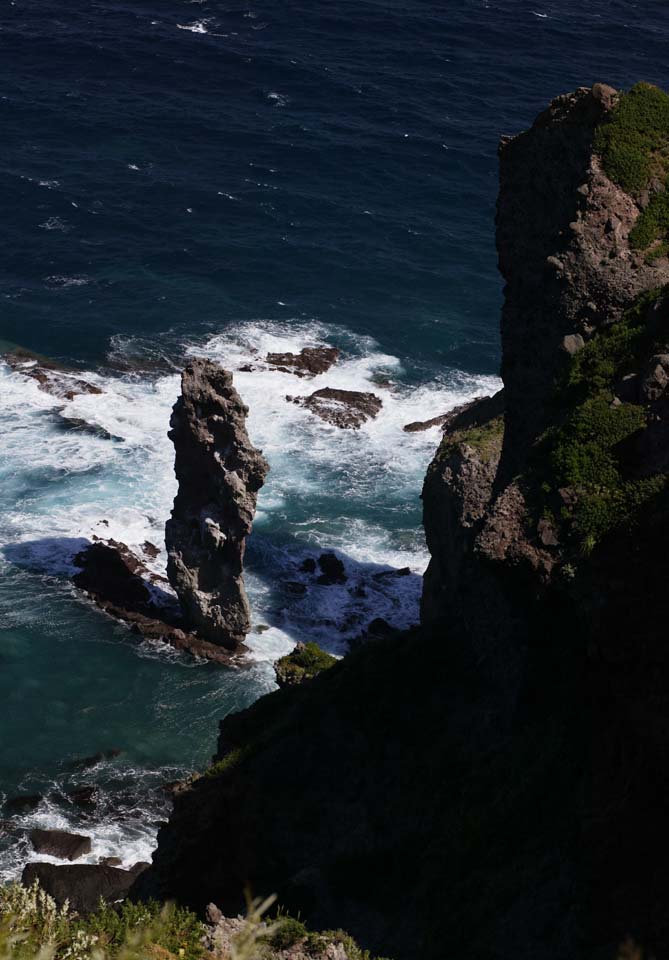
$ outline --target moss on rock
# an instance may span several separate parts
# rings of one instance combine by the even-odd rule
[[[297,684],[312,678],[337,663],[337,658],[324,651],[314,642],[298,643],[293,651],[279,660],[275,665],[277,681],[281,687]]]

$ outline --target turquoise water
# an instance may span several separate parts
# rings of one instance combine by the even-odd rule
[[[554,94],[597,79],[626,85],[641,77],[666,84],[667,12],[661,2],[530,3],[507,0],[279,2],[98,2],[86,9],[69,1],[17,0],[3,11],[0,104],[3,125],[0,337],[79,367],[104,393],[61,402],[0,363],[0,797],[39,792],[44,798],[34,811],[6,818],[0,838],[0,876],[14,876],[28,855],[22,831],[29,825],[72,826],[94,835],[94,855],[121,854],[127,864],[148,856],[170,802],[159,786],[205,764],[215,745],[218,719],[273,687],[272,661],[300,639],[314,639],[337,654],[377,615],[400,627],[415,623],[426,552],[420,525],[420,485],[440,431],[406,435],[401,426],[497,388],[499,288],[493,240],[498,135],[523,128]],[[272,465],[248,551],[248,583],[256,627],[248,667],[234,672],[190,661],[137,639],[92,608],[69,584],[73,555],[94,535],[116,537],[139,551],[145,539],[163,548],[163,528],[175,490],[167,426],[185,356],[210,355],[235,371],[235,383],[250,407],[249,431]],[[384,399],[380,417],[357,432],[336,431],[284,399],[325,385],[375,391]],[[316,342],[340,346],[342,363],[314,382],[267,370],[238,371],[273,350],[296,350]],[[350,578],[343,586],[319,587],[298,571],[302,561],[327,548],[339,552]],[[100,787],[98,807],[86,814],[67,800],[67,791],[87,783]],[[121,754],[83,771],[77,759],[113,748]],[[70,428],[77,417],[108,432],[112,439]],[[375,573],[409,566],[409,577],[377,579]],[[306,595],[292,593],[289,583],[303,578]],[[151,564],[164,571],[163,552]]]

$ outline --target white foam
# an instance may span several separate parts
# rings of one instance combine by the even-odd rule
[[[401,628],[417,620],[420,579],[428,558],[420,526],[419,496],[425,469],[440,439],[438,426],[422,433],[404,433],[405,423],[432,418],[477,395],[494,392],[499,386],[498,378],[446,372],[441,379],[415,386],[406,381],[400,358],[382,352],[374,341],[342,328],[293,320],[282,323],[252,322],[237,325],[204,343],[188,345],[188,353],[214,358],[234,372],[235,384],[249,407],[248,432],[267,457],[272,469],[259,498],[256,522],[247,557],[247,583],[256,622],[271,628],[250,638],[253,658],[269,660],[285,653],[296,640],[314,638],[338,653],[372,618],[380,616]],[[138,373],[121,376],[87,372],[81,375],[101,388],[103,394],[82,394],[67,402],[41,391],[36,382],[0,365],[0,442],[6,455],[0,470],[0,497],[8,506],[0,518],[0,563],[18,563],[59,576],[72,571],[72,558],[93,535],[121,540],[142,556],[142,544],[147,540],[159,547],[158,558],[142,557],[154,572],[164,572],[164,526],[176,490],[172,446],[167,436],[171,408],[180,390],[177,373],[154,378]],[[324,386],[375,393],[384,401],[380,414],[357,430],[340,430],[285,399],[286,395],[305,395]],[[292,352],[321,343],[334,343],[342,348],[341,362],[311,380],[270,368],[263,360],[268,352]],[[345,562],[349,579],[345,585],[321,586],[298,571],[303,559],[334,548]],[[386,568],[410,567],[411,577],[377,581],[373,575]],[[77,429],[62,430],[67,421],[81,421],[118,439],[112,440]],[[155,346],[135,339],[128,342],[129,355],[136,358],[146,346],[151,356]],[[294,581],[308,587],[305,596],[289,592]],[[113,354],[123,356],[124,342],[117,337]]]
[[[177,28],[181,30],[189,31],[196,34],[204,34],[208,33],[207,23],[211,21],[204,19],[199,21],[196,21],[190,24],[176,24]]]

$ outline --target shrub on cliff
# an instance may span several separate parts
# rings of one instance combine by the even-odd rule
[[[620,185],[625,191],[634,194],[646,188],[653,175],[666,175],[669,162],[669,95],[657,87],[641,81],[622,95],[609,120],[598,128],[595,139],[595,149],[601,154],[604,168],[609,178]]]
[[[0,956],[5,960],[85,960],[92,957],[96,960],[146,960],[147,956],[159,960],[199,960],[205,953],[202,941],[204,928],[192,911],[172,905],[164,906],[154,902],[139,904],[124,902],[118,910],[102,902],[96,912],[84,918],[70,911],[67,905],[59,908],[53,899],[36,884],[28,889],[15,883],[0,888]]]
[[[669,334],[667,327],[667,305],[662,308],[659,326],[648,322],[650,309],[665,295],[660,289],[641,295],[618,323],[601,330],[571,359],[568,371],[558,388],[556,397],[558,425],[548,431],[539,444],[536,470],[541,474],[545,513],[566,526],[567,536],[580,551],[589,552],[608,531],[621,524],[632,522],[638,507],[668,486],[665,473],[642,477],[627,474],[622,453],[624,445],[647,427],[647,408],[640,402],[621,402],[615,393],[625,376],[638,373],[644,361]]]

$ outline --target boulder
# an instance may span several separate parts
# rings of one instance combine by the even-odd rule
[[[346,582],[347,578],[343,562],[332,552],[328,552],[321,555],[317,561],[322,572],[320,576],[317,578],[317,582],[324,585],[329,585]]]
[[[234,387],[231,374],[212,361],[195,358],[182,373],[182,393],[173,410],[169,435],[175,446],[175,471],[179,486],[171,516],[166,525],[167,569],[169,579],[180,601],[185,623],[205,641],[233,651],[239,649],[250,628],[250,610],[243,582],[243,558],[255,511],[258,491],[264,482],[269,466],[259,450],[252,445],[246,429],[247,409]]]
[[[303,348],[299,354],[289,353],[269,353],[266,358],[266,362],[284,372],[292,373],[302,377],[311,377],[325,372],[338,361],[339,350],[332,347],[321,346]]]
[[[382,408],[382,400],[372,393],[344,390],[327,387],[318,390],[308,396],[286,396],[287,400],[305,408],[326,422],[343,429],[357,429],[365,422],[376,417]]]
[[[38,853],[72,861],[90,853],[92,848],[92,842],[90,837],[59,830],[51,830],[35,829],[30,831],[29,837],[34,850]]]
[[[27,863],[23,871],[21,881],[24,886],[29,887],[37,881],[43,890],[48,893],[60,907],[68,900],[72,910],[83,914],[92,912],[98,907],[100,898],[111,903],[124,898],[135,880],[150,864],[137,863],[129,870],[124,870],[105,864],[57,865],[41,862]]]

